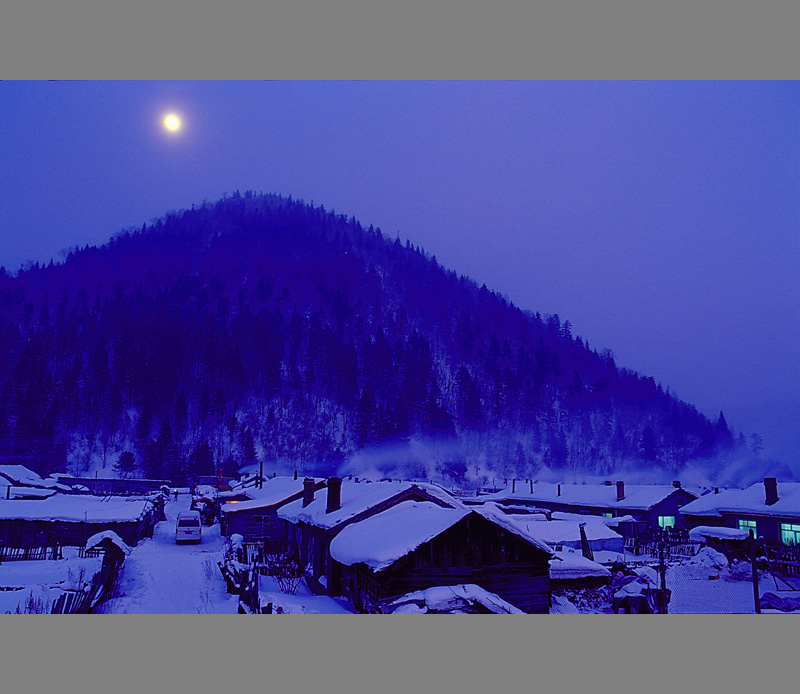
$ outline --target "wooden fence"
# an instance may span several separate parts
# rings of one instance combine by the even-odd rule
[[[51,560],[62,559],[62,550],[60,544],[50,544],[48,545],[39,545],[23,547],[12,547],[0,546],[0,562],[39,560]]]
[[[114,596],[119,573],[124,559],[124,554],[119,551],[106,551],[101,568],[93,577],[88,589],[83,590],[66,592],[57,598],[51,609],[51,614],[91,614],[100,603]]]

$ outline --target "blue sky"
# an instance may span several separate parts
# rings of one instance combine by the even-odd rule
[[[649,375],[714,419],[721,409],[734,429],[763,433],[766,451],[793,465],[800,457],[795,423],[800,416],[800,82],[258,82],[0,82],[0,264],[13,273],[26,261],[58,261],[64,248],[105,243],[116,231],[239,189],[273,192],[315,202],[422,246],[442,264],[505,295],[522,309],[557,314],[596,349],[611,348],[619,364]],[[162,115],[171,110],[183,116],[184,128],[171,135],[161,125]]]

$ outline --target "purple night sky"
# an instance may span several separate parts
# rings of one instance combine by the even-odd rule
[[[762,433],[766,453],[800,470],[800,365],[800,82],[0,82],[0,264],[13,273],[26,261],[58,262],[68,247],[104,244],[115,232],[239,189],[272,192],[324,205],[435,254],[440,264],[502,293],[522,309],[557,314],[595,349],[611,348],[619,365],[647,374],[715,420],[721,409],[735,431]],[[182,116],[184,128],[169,134],[160,123],[169,110]]]

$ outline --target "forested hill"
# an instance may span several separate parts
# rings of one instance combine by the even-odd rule
[[[422,249],[390,239],[346,216],[278,196],[238,192],[215,203],[172,214],[140,229],[123,231],[102,248],[75,249],[63,263],[29,267],[12,276],[0,269],[0,453],[32,453],[56,469],[84,473],[95,462],[122,473],[179,479],[224,468],[226,474],[257,459],[310,468],[324,462],[333,470],[356,451],[383,441],[424,440],[448,441],[445,456],[396,474],[427,476],[431,462],[456,480],[491,475],[533,477],[544,468],[605,474],[626,467],[656,467],[675,471],[686,461],[736,443],[722,416],[714,424],[693,407],[670,396],[653,379],[618,367],[610,353],[600,354],[572,332],[569,321],[522,311],[501,296],[441,266]]]

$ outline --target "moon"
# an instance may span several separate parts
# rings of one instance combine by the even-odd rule
[[[165,128],[170,131],[176,131],[180,129],[181,125],[180,119],[176,114],[170,113],[164,117],[162,122]]]

